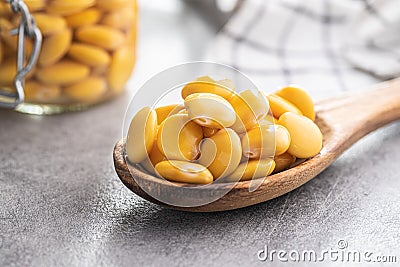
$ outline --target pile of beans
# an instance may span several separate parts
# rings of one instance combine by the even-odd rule
[[[130,76],[135,63],[135,50],[137,11],[136,0],[24,0],[27,5],[43,35],[43,42],[37,66],[28,75],[25,86],[26,101],[32,103],[65,104],[98,102],[122,91]],[[9,31],[18,25],[20,17],[11,11],[8,3],[1,1],[0,9],[0,86],[12,88],[12,84],[16,73],[16,62],[17,36],[12,36]],[[31,40],[26,38],[26,54],[30,55],[32,48]]]
[[[171,181],[200,184],[207,184],[216,180],[229,182],[264,177],[285,170],[295,163],[297,158],[306,159],[316,155],[321,151],[323,136],[315,121],[314,103],[307,92],[297,86],[289,86],[267,96],[263,93],[246,90],[236,93],[234,84],[229,80],[215,81],[208,77],[200,77],[195,81],[188,83],[181,91],[184,104],[176,104],[154,108],[145,107],[135,114],[130,125],[126,142],[126,153],[130,162],[139,164],[149,172]]]

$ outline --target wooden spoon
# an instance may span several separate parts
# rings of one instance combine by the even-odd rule
[[[259,187],[253,192],[249,192],[250,181],[239,182],[223,197],[209,204],[196,207],[180,207],[165,205],[145,192],[152,192],[152,194],[175,194],[171,183],[146,173],[136,168],[130,167],[130,172],[124,157],[124,144],[122,139],[117,143],[114,149],[114,165],[120,179],[130,190],[142,197],[154,203],[180,210],[199,212],[208,212],[230,210],[257,204],[277,197],[287,193],[299,187],[318,175],[337,159],[341,154],[353,144],[367,134],[391,122],[400,119],[400,78],[376,85],[372,90],[343,95],[339,97],[323,100],[316,105],[317,115],[316,122],[324,135],[323,148],[318,155],[290,169],[267,177]],[[213,185],[212,189],[206,189],[211,194],[233,185],[220,183]],[[135,180],[139,178],[145,190],[139,187]]]

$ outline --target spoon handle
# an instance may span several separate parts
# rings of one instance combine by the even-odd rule
[[[326,149],[340,154],[350,146],[367,134],[393,121],[400,119],[400,77],[393,80],[381,83],[374,86],[371,90],[348,94],[335,98],[326,100],[319,102],[316,108],[318,116],[320,117],[326,126],[330,128],[328,132],[329,137],[334,142],[330,142]]]

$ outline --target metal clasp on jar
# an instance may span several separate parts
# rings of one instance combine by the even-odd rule
[[[13,12],[21,15],[21,20],[19,25],[17,28],[10,30],[10,35],[18,35],[17,64],[17,72],[13,84],[15,88],[15,92],[10,93],[0,89],[0,107],[15,109],[20,104],[24,102],[24,85],[25,77],[35,65],[38,59],[40,52],[42,41],[42,36],[40,31],[36,25],[34,18],[30,13],[25,3],[21,0],[6,0],[11,6]],[[25,37],[32,39],[33,43],[33,49],[26,62],[25,51]]]

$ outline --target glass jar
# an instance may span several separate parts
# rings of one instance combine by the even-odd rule
[[[22,65],[27,66],[31,61],[35,61],[31,69],[24,78],[22,84],[25,97],[25,101],[17,106],[16,110],[29,113],[42,114],[48,114],[81,109],[106,100],[123,92],[126,83],[130,76],[135,64],[135,55],[137,23],[137,0],[23,0],[42,35],[40,52],[36,60],[32,55],[35,50],[36,40],[26,35],[21,38],[21,25],[24,20],[23,7],[19,9],[9,5],[20,1],[0,0],[0,91],[12,94],[18,93],[16,76]],[[24,39],[23,54],[19,52],[22,44],[20,39]],[[24,63],[16,62],[22,56]],[[25,22],[25,34],[29,30]]]

